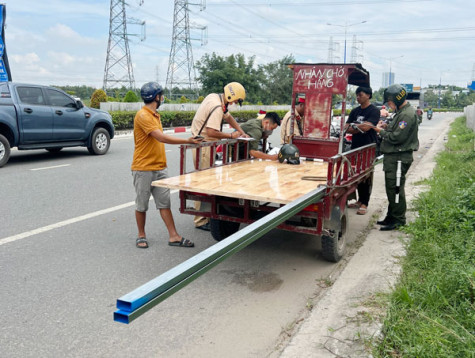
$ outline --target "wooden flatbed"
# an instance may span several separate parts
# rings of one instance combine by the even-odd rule
[[[315,189],[318,185],[327,183],[328,162],[319,161],[303,161],[298,165],[292,165],[276,161],[260,160],[248,160],[248,161],[233,163],[156,181],[152,182],[153,186],[163,187],[188,191],[205,194],[283,204],[289,203]],[[321,180],[303,180],[302,177],[310,177],[326,178]]]

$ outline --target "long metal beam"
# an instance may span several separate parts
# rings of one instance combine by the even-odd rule
[[[230,256],[238,252],[302,210],[309,205],[319,201],[325,196],[326,186],[321,187],[276,210],[232,235],[164,273],[117,300],[117,310],[114,314],[114,320],[123,323],[129,323],[149,310]]]

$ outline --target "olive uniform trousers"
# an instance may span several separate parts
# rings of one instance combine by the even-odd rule
[[[406,211],[405,184],[406,174],[410,167],[413,161],[413,154],[412,150],[407,152],[403,152],[384,154],[383,164],[383,168],[385,175],[385,186],[387,197],[389,202],[387,215],[386,217],[389,222],[400,225],[405,225],[406,221],[406,216],[405,218]],[[399,159],[401,162],[401,174],[399,190],[399,202],[396,204],[397,185],[396,187],[397,179],[397,167]]]

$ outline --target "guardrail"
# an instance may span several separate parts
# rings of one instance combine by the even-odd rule
[[[227,258],[243,249],[283,222],[287,220],[311,204],[320,201],[326,193],[326,186],[323,186],[274,211],[263,218],[251,224],[234,234],[203,251],[122,297],[117,300],[117,306],[118,310],[114,312],[114,321],[128,324],[206,272]]]

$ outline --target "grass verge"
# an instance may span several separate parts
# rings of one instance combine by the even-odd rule
[[[383,330],[383,338],[372,354],[377,357],[445,357],[475,357],[475,185],[474,178],[475,170],[474,133],[465,127],[465,116],[455,120],[451,127],[445,151],[437,156],[437,166],[431,178],[426,182],[431,187],[415,201],[415,210],[420,214],[416,220],[405,228],[412,238],[407,249],[407,256],[403,259],[401,279],[391,295]]]

